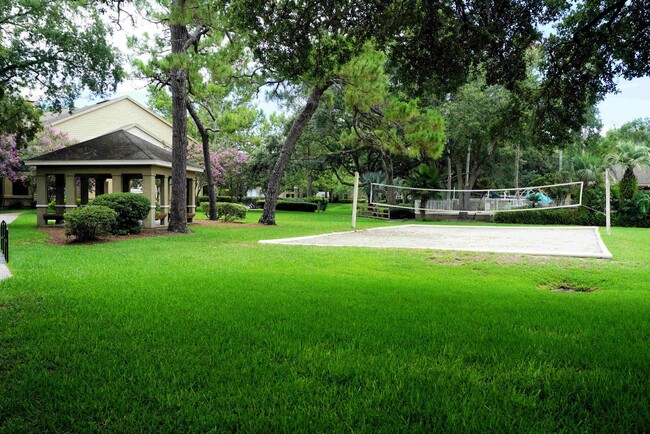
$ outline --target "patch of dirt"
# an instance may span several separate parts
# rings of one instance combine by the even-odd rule
[[[585,292],[595,292],[598,288],[585,285],[580,283],[562,281],[560,282],[552,282],[547,284],[539,285],[538,289],[549,290],[552,292],[568,293]]]
[[[77,241],[74,237],[66,237],[65,232],[65,228],[61,226],[53,226],[51,227],[42,227],[37,230],[47,235],[48,237],[45,242],[49,244],[60,245],[84,245],[97,244],[111,242],[134,239],[167,236],[189,235],[187,234],[175,233],[167,231],[164,227],[160,228],[144,229],[140,234],[136,234],[121,236],[110,236],[104,237],[96,241],[86,242],[82,243]]]
[[[486,253],[458,252],[440,251],[435,253],[428,259],[432,262],[442,265],[460,266],[480,262],[495,262],[506,265],[511,264],[533,264],[538,265],[542,264],[557,263],[565,259],[548,256],[523,255],[515,254],[504,254]]]

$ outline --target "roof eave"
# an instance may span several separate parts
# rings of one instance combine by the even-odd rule
[[[57,166],[61,167],[70,166],[148,166],[157,166],[171,168],[173,163],[161,160],[73,160],[59,161],[37,160],[27,160],[24,165],[37,167],[40,166]],[[187,164],[187,170],[199,173],[204,173],[203,169],[197,166]]]

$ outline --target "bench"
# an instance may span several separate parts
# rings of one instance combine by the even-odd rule
[[[45,225],[49,224],[48,223],[48,221],[53,220],[55,221],[55,224],[62,224],[64,220],[64,215],[60,214],[53,214],[47,213],[43,215]]]

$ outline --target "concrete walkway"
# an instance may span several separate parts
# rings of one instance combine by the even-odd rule
[[[12,277],[12,274],[7,266],[3,255],[0,252],[0,280],[3,280]],[[19,213],[5,213],[7,214],[0,213],[0,222],[4,220],[7,224],[11,224],[19,215]]]

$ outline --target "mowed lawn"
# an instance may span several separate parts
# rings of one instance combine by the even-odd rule
[[[255,226],[259,213],[249,213],[248,224],[192,228],[194,234],[87,245],[56,246],[45,243],[45,235],[35,230],[35,214],[22,215],[11,227],[11,267],[15,277],[0,283],[0,432],[350,432],[511,431],[649,432],[650,426],[650,230],[614,228],[612,237],[603,237],[615,260],[552,258],[410,250],[260,245],[257,240],[349,230],[349,207],[331,206],[325,214],[278,213],[278,227]],[[549,290],[560,285],[594,292],[561,293]],[[360,227],[378,226],[380,222],[361,220]]]

